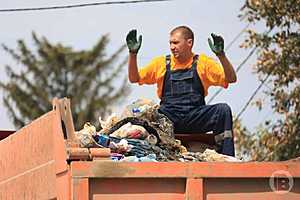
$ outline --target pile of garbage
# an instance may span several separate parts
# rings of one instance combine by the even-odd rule
[[[199,161],[231,161],[236,162],[240,160],[226,155],[218,154],[215,150],[207,149],[203,152],[188,152],[186,147],[182,145],[181,141],[174,138],[173,129],[173,123],[164,115],[158,112],[159,105],[145,99],[139,99],[126,107],[120,118],[114,113],[105,120],[99,119],[101,126],[101,130],[97,132],[95,127],[87,121],[82,130],[76,132],[76,135],[79,141],[81,147],[89,147],[110,148],[112,153],[111,158],[116,161],[143,162],[172,161],[190,162]]]

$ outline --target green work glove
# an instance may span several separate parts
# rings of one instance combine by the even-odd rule
[[[142,35],[139,36],[139,40],[137,40],[137,30],[133,29],[135,30],[132,30],[127,34],[126,41],[128,48],[130,53],[134,53],[137,54],[141,46],[142,40]]]
[[[212,33],[211,34],[211,35],[213,39],[213,44],[210,38],[208,38],[208,42],[211,49],[217,56],[220,55],[224,54],[224,39],[220,36],[216,35]]]

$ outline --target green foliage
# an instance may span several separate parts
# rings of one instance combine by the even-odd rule
[[[279,120],[260,126],[257,132],[246,138],[246,143],[242,138],[242,134],[237,140],[239,148],[244,150],[246,149],[253,160],[284,160],[300,156],[300,62],[300,0],[247,0],[242,10],[242,18],[253,24],[260,22],[265,23],[266,32],[260,33],[249,29],[248,36],[242,46],[245,48],[258,47],[258,58],[255,67],[255,71],[259,77],[265,77],[269,75],[270,80],[269,82],[270,90],[265,92],[270,98],[272,105],[275,114],[280,115]]]
[[[35,51],[31,51],[22,39],[18,41],[18,46],[16,50],[10,48],[2,44],[3,49],[10,54],[17,64],[21,64],[21,72],[15,71],[13,66],[6,65],[6,73],[9,78],[8,83],[0,82],[0,86],[4,92],[3,101],[16,127],[21,127],[34,119],[51,110],[51,100],[55,97],[61,98],[66,97],[70,98],[75,126],[77,130],[87,121],[95,123],[99,116],[103,116],[110,112],[111,106],[119,102],[128,94],[129,88],[127,82],[127,78],[122,71],[127,59],[119,61],[121,54],[125,50],[125,45],[121,46],[117,51],[110,56],[105,55],[106,47],[109,41],[108,35],[102,36],[95,46],[89,50],[76,51],[70,47],[64,46],[60,43],[56,44],[52,44],[44,37],[39,38],[34,32],[32,36],[36,48]]]

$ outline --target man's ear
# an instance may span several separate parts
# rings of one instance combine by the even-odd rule
[[[187,41],[190,47],[194,46],[193,45],[193,40],[191,39],[187,39]]]

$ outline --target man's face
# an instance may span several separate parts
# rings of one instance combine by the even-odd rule
[[[170,42],[169,40],[170,45],[170,49],[173,55],[176,59],[184,58],[187,54],[188,56],[192,48],[192,39],[185,39],[181,31],[177,31],[170,35]]]

